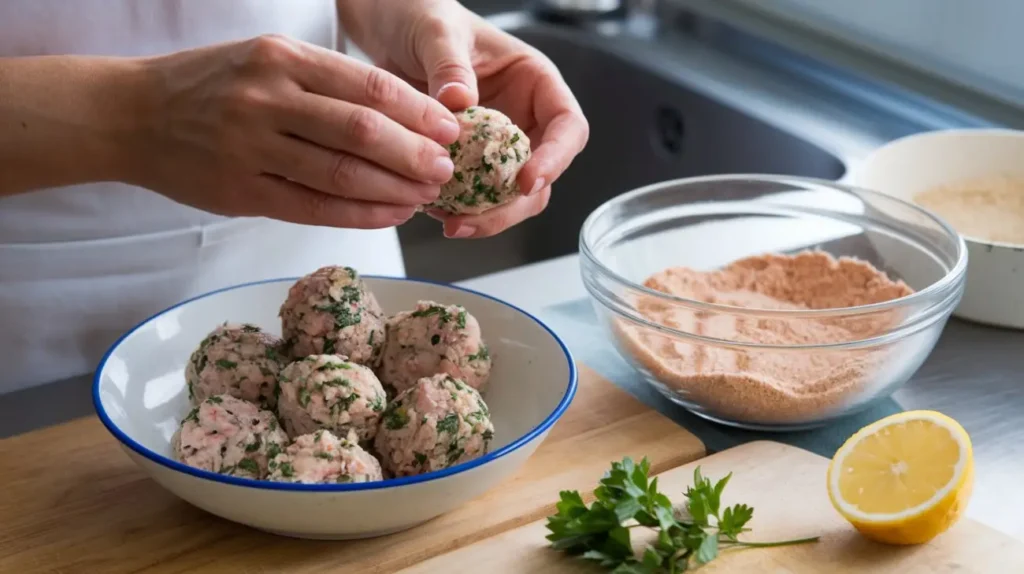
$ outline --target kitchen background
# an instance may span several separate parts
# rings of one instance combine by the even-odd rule
[[[829,136],[794,138],[792,129],[773,130],[768,124],[780,118],[776,110],[753,111],[771,96],[758,90],[787,83],[772,94],[795,93],[788,103],[819,110],[819,126],[805,126],[805,132],[828,132],[827,119],[846,114],[845,123],[872,133],[876,144],[919,131],[952,127],[1000,126],[1024,128],[1024,37],[1018,31],[1024,16],[1024,2],[1013,0],[637,0],[626,3],[628,18],[581,24],[518,23],[517,34],[545,52],[562,70],[591,121],[591,143],[555,187],[551,205],[543,214],[494,238],[468,241],[444,239],[438,223],[422,215],[399,229],[409,276],[453,282],[577,251],[577,232],[586,214],[611,197],[657,180],[727,172],[766,172],[840,179],[857,158],[843,153]],[[464,0],[465,5],[486,16],[517,11],[520,19],[548,0]],[[709,67],[704,77],[692,79],[692,92],[657,78],[696,73],[702,64]],[[626,106],[611,93],[611,88],[631,90],[635,99]],[[730,103],[720,92],[704,98],[727,81],[737,95]],[[647,40],[648,50],[623,53],[639,36]],[[550,1],[565,6],[592,4],[584,0]]]

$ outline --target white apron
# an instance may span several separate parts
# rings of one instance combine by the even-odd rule
[[[107,183],[44,190],[0,199],[0,394],[91,373],[110,344],[121,334],[154,313],[184,299],[228,285],[269,278],[301,275],[327,264],[348,264],[368,274],[405,275],[396,230],[357,231],[294,225],[258,218],[225,218],[180,205],[152,192],[123,184]],[[0,57],[54,54],[82,54],[135,56],[159,54],[267,33],[280,33],[323,46],[340,47],[334,0],[4,0],[0,2]]]

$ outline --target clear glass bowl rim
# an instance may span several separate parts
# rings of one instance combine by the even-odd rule
[[[830,180],[808,177],[752,173],[703,176],[672,179],[646,185],[619,195],[603,203],[588,216],[581,227],[579,245],[581,255],[603,275],[627,288],[670,304],[707,312],[764,317],[816,318],[827,317],[847,317],[883,311],[912,305],[920,301],[928,300],[938,295],[936,304],[941,304],[948,299],[944,292],[958,285],[962,288],[967,266],[967,249],[963,237],[945,221],[927,210],[891,195]],[[704,302],[672,295],[652,289],[621,276],[600,261],[588,243],[587,238],[596,222],[608,211],[635,198],[674,187],[682,187],[699,183],[731,182],[763,182],[783,184],[805,189],[826,188],[873,197],[899,204],[934,222],[945,232],[945,237],[955,242],[957,259],[955,264],[942,278],[923,289],[904,297],[882,302],[850,307],[800,310],[778,310],[741,307]],[[787,208],[799,209],[795,206],[786,205]]]

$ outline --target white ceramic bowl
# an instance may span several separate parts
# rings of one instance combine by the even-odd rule
[[[371,537],[407,529],[458,507],[515,473],[537,448],[574,398],[578,378],[572,357],[563,342],[538,319],[509,304],[466,289],[420,281],[377,277],[364,278],[388,315],[412,307],[421,299],[463,305],[480,323],[494,361],[491,378],[484,394],[496,430],[489,454],[438,472],[370,483],[318,485],[278,483],[231,477],[189,467],[171,459],[170,438],[190,408],[183,372],[191,352],[214,327],[226,320],[256,324],[275,334],[281,333],[277,312],[295,278],[281,279],[229,287],[180,303],[141,323],[113,345],[97,368],[92,395],[99,418],[133,460],[158,483],[191,504],[223,518],[279,534],[308,538],[338,539]]]
[[[843,180],[852,185],[877,191],[911,202],[916,194],[931,188],[969,179],[1003,175],[1024,177],[1024,132],[992,129],[966,129],[933,131],[906,137],[889,143],[872,152]],[[965,290],[961,301],[954,313],[957,317],[991,325],[1024,329],[1024,246],[986,241],[964,235],[969,260]]]

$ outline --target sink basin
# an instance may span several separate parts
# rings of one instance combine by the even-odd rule
[[[742,172],[796,175],[835,179],[845,174],[844,162],[837,156],[778,125],[736,103],[719,101],[705,87],[719,82],[715,77],[681,79],[654,62],[664,61],[666,47],[651,39],[631,37],[628,43],[624,33],[605,33],[551,25],[520,18],[503,27],[552,58],[579,100],[592,128],[588,146],[556,184],[550,205],[543,214],[496,237],[479,240],[446,240],[439,232],[440,223],[421,215],[399,228],[409,276],[442,281],[455,281],[576,252],[580,225],[593,209],[614,196],[645,184],[678,177]]]

